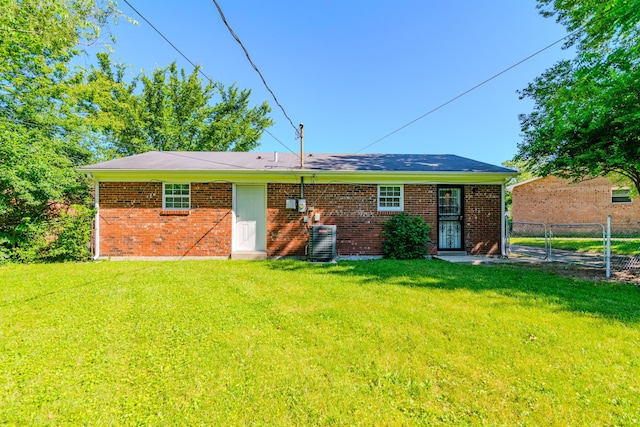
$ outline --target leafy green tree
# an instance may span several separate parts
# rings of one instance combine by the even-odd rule
[[[507,185],[508,186],[531,179],[536,176],[528,169],[527,164],[523,161],[519,161],[510,160],[502,162],[502,166],[515,170],[519,173],[515,178],[511,178]],[[505,210],[511,215],[512,198],[512,194],[510,190],[505,193]]]
[[[508,160],[503,162],[502,161],[502,166],[512,169],[517,171],[518,173],[517,177],[511,179],[509,185],[531,179],[536,176],[527,168],[527,164],[525,162],[521,161]]]
[[[50,0],[28,1],[6,0],[0,3],[0,250],[0,258],[5,258],[29,236],[24,225],[28,223],[32,229],[40,222],[49,220],[56,207],[83,199],[88,193],[85,180],[75,168],[91,159],[90,132],[84,120],[76,114],[77,96],[73,89],[79,77],[70,61],[80,53],[79,47],[99,40],[103,25],[119,14],[112,2],[92,0]]]
[[[578,52],[577,58],[559,62],[528,85],[521,93],[521,98],[528,98],[534,101],[534,110],[530,113],[520,115],[522,138],[515,160],[526,164],[528,169],[540,177],[552,174],[577,180],[588,177],[613,175],[627,178],[640,189],[640,48],[637,37],[640,26],[640,0],[617,1],[538,0],[541,7],[554,7],[553,11],[547,10],[546,15],[553,15],[570,30],[577,29],[571,42],[576,44]],[[607,21],[611,27],[602,24]]]
[[[233,86],[226,88],[220,83],[204,83],[199,77],[199,68],[188,75],[173,63],[167,67],[154,70],[149,76],[141,74],[128,84],[123,81],[124,69],[120,66],[114,67],[106,54],[98,54],[99,64],[88,77],[89,81],[107,82],[96,87],[101,88],[110,87],[109,93],[96,94],[93,115],[108,117],[102,121],[112,149],[118,155],[131,155],[152,150],[165,151],[249,151],[257,147],[264,129],[272,125],[272,120],[267,116],[271,109],[266,102],[254,107],[249,106],[250,90],[239,90]]]
[[[533,112],[520,116],[523,139],[516,159],[526,161],[536,174],[544,176],[551,174],[576,179],[592,176],[618,174],[630,179],[636,187],[640,188],[640,72],[637,58],[632,56],[634,51],[621,48],[596,63],[565,61],[559,63],[539,77],[522,92],[522,96],[532,99],[535,103]]]
[[[568,46],[576,46],[579,52],[591,52],[595,51],[606,52],[613,43],[618,45],[630,43],[634,44],[640,37],[640,26],[638,26],[638,18],[640,14],[640,0],[538,0],[537,6],[543,16],[548,17],[555,17],[556,21],[565,26],[570,35],[566,44]]]

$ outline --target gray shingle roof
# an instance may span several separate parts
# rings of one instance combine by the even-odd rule
[[[300,157],[291,153],[278,153],[276,162],[274,153],[238,152],[161,152],[153,151],[83,167],[81,170],[89,172],[94,171],[120,170],[155,171],[171,170],[176,171],[236,171],[281,170],[300,169]],[[315,171],[381,171],[404,172],[456,172],[515,173],[513,170],[450,154],[437,155],[425,154],[336,154],[314,153],[304,155],[304,169]]]

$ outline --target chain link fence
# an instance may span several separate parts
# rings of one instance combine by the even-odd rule
[[[561,262],[606,269],[607,277],[617,274],[640,276],[640,228],[634,227],[627,224],[613,223],[609,217],[605,223],[577,223],[555,224],[516,222],[510,223],[508,227],[507,244],[507,252],[508,256],[533,258],[548,261]]]
[[[508,229],[507,250],[508,256],[527,257],[540,259],[544,260],[548,259],[549,253],[549,244],[547,227],[544,223],[526,222],[511,222]]]
[[[606,267],[606,228],[604,224],[592,223],[574,224],[553,224],[549,226],[550,242],[550,261],[556,261],[599,268]]]
[[[640,229],[634,227],[630,227],[629,224],[622,224],[613,222],[610,226],[610,254],[609,261],[611,272],[621,272],[627,274],[631,274],[635,276],[640,276]]]

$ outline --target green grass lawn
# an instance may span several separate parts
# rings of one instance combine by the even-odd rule
[[[473,266],[434,261],[380,261],[320,265],[289,261],[245,262],[233,261],[133,262],[7,266],[0,268],[0,425],[451,425],[627,425],[640,423],[640,289],[630,285],[579,281],[512,266]]]
[[[552,248],[555,249],[569,250],[581,252],[603,252],[603,242],[602,238],[562,238],[554,237],[551,242]],[[611,253],[621,255],[634,255],[640,253],[640,239],[621,239],[611,238]],[[541,247],[545,247],[545,242],[544,238],[530,237],[511,237],[510,244],[515,245],[519,245]]]

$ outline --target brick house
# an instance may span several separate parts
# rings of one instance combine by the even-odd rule
[[[444,251],[477,254],[501,254],[504,232],[504,183],[516,173],[512,170],[452,155],[332,154],[306,154],[302,163],[298,155],[277,153],[191,152],[149,152],[80,168],[95,180],[96,231],[95,236],[96,257],[199,257],[230,258],[304,257],[308,249],[310,225],[335,225],[337,256],[351,258],[380,256],[383,250],[382,227],[389,216],[401,212],[421,216],[431,227],[429,254]]]
[[[607,216],[611,215],[613,225],[616,231],[640,231],[640,200],[631,198],[629,186],[616,184],[606,177],[598,177],[577,182],[553,176],[549,176],[542,178],[536,178],[509,186],[508,190],[512,192],[512,218],[514,222],[532,222],[548,224],[585,223],[606,223]]]

